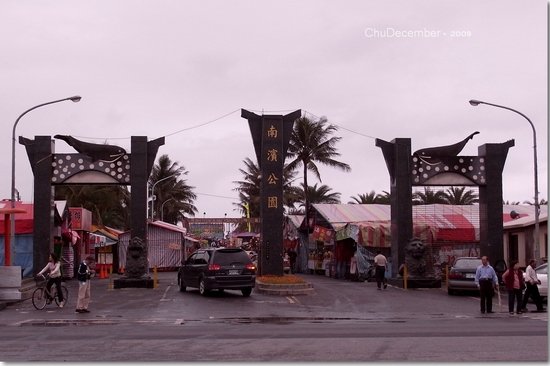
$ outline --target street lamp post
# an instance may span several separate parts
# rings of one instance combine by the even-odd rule
[[[536,131],[533,123],[527,116],[520,112],[514,109],[504,106],[486,102],[477,100],[470,100],[469,102],[472,106],[476,106],[480,104],[484,104],[504,109],[509,110],[518,114],[525,118],[529,123],[532,129],[533,135],[534,164],[534,187],[535,193],[534,197],[535,203],[535,219],[534,242],[534,249],[533,253],[534,257],[538,260],[540,255],[539,240],[539,225],[540,205],[538,195],[538,175],[537,154]]]
[[[21,118],[25,115],[31,111],[44,106],[61,102],[66,101],[79,102],[82,98],[79,96],[74,96],[65,98],[40,104],[33,107],[23,112],[16,120],[13,126],[12,134],[11,151],[11,209],[15,208],[15,199],[16,195],[15,180],[15,143],[16,141],[15,136],[16,132],[16,128]],[[15,234],[15,216],[11,214],[10,221],[10,242],[14,244]],[[4,263],[8,265],[10,264]]]
[[[161,221],[165,221],[163,219],[164,205],[169,201],[174,200],[173,196],[172,198],[170,198],[164,201],[161,205]]]
[[[155,182],[152,187],[151,192],[151,196],[152,200],[151,205],[151,220],[153,219],[154,215],[154,202],[155,198],[154,191],[157,184],[163,181],[178,175],[178,173],[175,173],[171,175],[161,179]]]

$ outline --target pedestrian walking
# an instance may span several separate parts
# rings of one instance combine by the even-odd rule
[[[486,313],[493,313],[492,308],[492,299],[494,295],[494,291],[498,285],[498,279],[495,271],[489,263],[487,256],[482,256],[482,264],[477,267],[474,281],[480,291],[480,310],[482,314]]]
[[[514,303],[516,303],[516,314],[522,314],[523,305],[522,298],[522,292],[525,288],[525,282],[523,276],[523,271],[519,268],[519,264],[517,260],[512,260],[509,264],[508,268],[503,275],[503,279],[506,288],[508,292],[508,307],[510,315],[514,315]]]
[[[49,295],[51,288],[54,283],[57,289],[57,294],[59,302],[58,305],[61,309],[65,305],[65,301],[61,287],[61,279],[62,281],[61,272],[61,265],[59,259],[55,253],[50,253],[49,257],[49,261],[47,265],[37,274],[43,277],[43,274],[49,271],[49,278],[46,285],[47,291]],[[48,301],[50,302],[54,299],[48,296]]]
[[[525,278],[526,290],[523,299],[522,311],[528,311],[526,307],[530,296],[535,303],[537,308],[536,312],[543,312],[547,310],[543,306],[543,301],[538,289],[538,284],[542,283],[538,278],[535,270],[536,264],[536,259],[531,259],[526,269],[526,274]]]
[[[297,252],[292,248],[288,251],[290,266],[290,272],[292,273],[296,273],[296,266]]]
[[[381,291],[382,283],[385,290],[387,287],[387,280],[385,277],[385,273],[386,269],[387,261],[386,257],[382,254],[380,250],[379,251],[378,249],[377,254],[374,258],[375,271],[375,275],[377,283],[377,289]]]
[[[78,293],[77,303],[75,312],[80,313],[89,313],[88,307],[91,297],[90,280],[94,273],[92,266],[95,260],[93,256],[90,255],[85,258],[85,260],[80,263],[77,274],[77,278],[79,282],[79,286]]]

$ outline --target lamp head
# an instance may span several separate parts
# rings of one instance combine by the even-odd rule
[[[481,102],[482,104],[482,102],[478,100],[473,100],[473,99],[469,101],[470,105],[475,106],[479,105]]]
[[[81,96],[71,96],[73,97],[69,97],[68,99],[76,103],[77,101],[78,103],[81,99]]]

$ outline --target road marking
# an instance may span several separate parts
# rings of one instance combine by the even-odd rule
[[[159,300],[162,301],[169,301],[166,298],[168,292],[171,287],[171,285],[168,285],[161,299]]]
[[[289,302],[289,303],[294,304],[298,304],[300,303],[298,299],[294,296],[288,296],[286,297]]]

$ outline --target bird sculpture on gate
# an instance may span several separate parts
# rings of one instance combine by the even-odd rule
[[[94,161],[114,162],[126,154],[126,150],[116,145],[100,144],[90,143],[79,140],[71,136],[67,135],[60,135],[58,134],[53,137],[65,141],[69,145],[73,147],[76,151],[80,153],[88,156]]]
[[[418,150],[413,153],[413,156],[417,156],[419,159],[427,164],[432,165],[439,164],[442,157],[448,157],[457,156],[462,150],[468,141],[473,138],[473,137],[480,132],[476,131],[461,141],[457,143],[450,145],[428,148]]]

